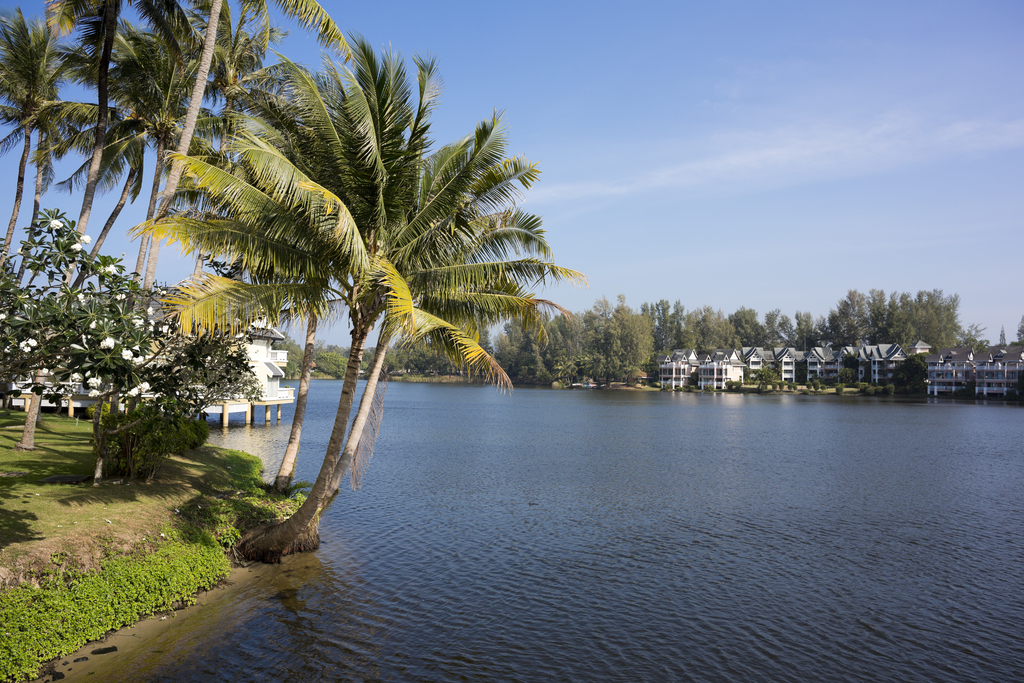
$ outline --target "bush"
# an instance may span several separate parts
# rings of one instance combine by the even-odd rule
[[[838,395],[842,395],[844,390],[844,388],[842,384],[837,384],[835,388],[835,393]]]
[[[148,479],[156,473],[170,454],[183,452],[203,445],[209,436],[209,426],[206,422],[182,417],[170,417],[161,413],[153,406],[144,405],[131,412],[103,417],[102,426],[104,431],[125,430],[107,437],[107,457],[104,475]]]
[[[814,379],[812,383],[814,391],[819,391],[821,387],[821,383],[819,379]]]
[[[870,386],[865,389],[865,393],[870,396],[874,395],[876,391],[875,387]]]
[[[800,392],[804,395],[810,395],[811,392],[807,389],[805,389]]]
[[[884,387],[885,392],[888,396],[892,396],[894,395],[895,387],[892,383],[888,384]]]
[[[92,420],[95,413],[95,405],[91,405],[85,408],[84,416],[86,420]],[[101,411],[101,419],[106,418],[110,413],[111,407],[110,403],[104,402]]]

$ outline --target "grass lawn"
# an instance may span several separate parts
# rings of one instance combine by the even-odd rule
[[[296,501],[267,495],[260,477],[260,460],[246,453],[206,447],[170,457],[150,482],[109,480],[95,488],[90,480],[80,484],[40,484],[37,480],[54,475],[91,475],[94,467],[90,422],[46,413],[36,431],[36,451],[18,452],[13,448],[20,438],[26,413],[0,411],[0,588],[11,587],[51,568],[53,557],[70,559],[77,570],[96,570],[102,558],[156,543],[169,525],[193,536],[209,534],[222,545],[229,546],[249,526],[271,520],[289,511]]]

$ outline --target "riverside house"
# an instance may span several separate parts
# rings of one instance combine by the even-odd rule
[[[1015,390],[1024,370],[1024,346],[1008,346],[1006,347],[990,347],[988,354],[975,355],[974,373],[976,384],[976,394],[1001,396],[1005,396],[1007,392]]]
[[[244,412],[246,425],[256,421],[256,406],[264,406],[264,421],[269,424],[272,420],[276,407],[276,419],[280,423],[282,404],[294,402],[294,388],[280,386],[280,380],[286,376],[281,366],[287,364],[287,351],[272,348],[273,342],[285,340],[284,335],[274,328],[253,326],[250,330],[247,350],[250,366],[262,386],[261,400],[251,403],[244,399],[231,400],[204,408],[204,414],[220,414],[223,427],[228,425],[230,412]]]
[[[698,368],[699,386],[702,390],[708,386],[716,389],[726,389],[726,382],[743,380],[743,370],[746,366],[740,352],[734,349],[717,349],[710,354],[707,354],[701,362]]]
[[[928,394],[952,393],[962,388],[974,378],[974,350],[970,347],[941,348],[939,353],[928,355],[925,360],[928,367]]]
[[[700,362],[698,355],[694,349],[677,349],[670,354],[657,356],[661,385],[673,389],[687,385],[691,374],[697,370]]]

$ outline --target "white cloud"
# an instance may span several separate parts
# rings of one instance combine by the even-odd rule
[[[969,120],[937,124],[909,114],[891,113],[862,126],[827,123],[783,127],[768,131],[750,131],[720,134],[710,139],[706,145],[711,151],[692,161],[615,178],[598,179],[538,187],[527,195],[531,204],[562,202],[582,199],[630,195],[656,190],[709,187],[730,192],[770,186],[796,185],[831,178],[867,175],[938,158],[980,152],[1024,147],[1024,119],[1005,121]]]

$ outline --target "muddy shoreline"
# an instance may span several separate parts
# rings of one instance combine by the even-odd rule
[[[197,595],[196,603],[173,612],[155,615],[139,621],[132,625],[109,633],[102,639],[90,642],[74,652],[44,664],[34,683],[93,681],[144,680],[144,662],[149,651],[158,654],[162,643],[174,637],[176,632],[189,629],[189,623],[220,606],[231,603],[240,592],[263,581],[272,580],[274,576],[304,562],[302,555],[286,556],[278,566],[257,563],[233,568],[227,578],[219,586]]]

